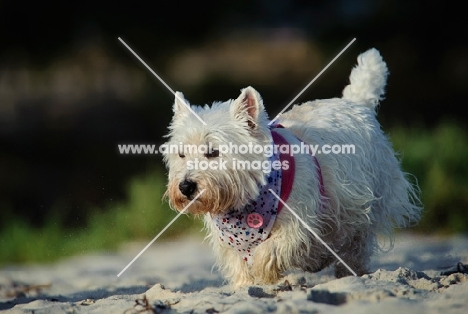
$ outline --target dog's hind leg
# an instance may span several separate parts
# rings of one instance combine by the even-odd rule
[[[368,267],[373,245],[371,244],[375,241],[375,235],[369,231],[359,231],[340,248],[338,254],[349,267],[359,276],[368,273]],[[335,274],[336,278],[341,278],[347,276],[352,275],[348,268],[340,262],[338,260],[335,265]]]

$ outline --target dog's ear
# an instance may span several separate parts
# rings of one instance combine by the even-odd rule
[[[189,101],[185,100],[184,95],[180,92],[176,92],[175,95],[175,99],[173,109],[174,115],[174,119],[189,115],[190,114],[190,110],[188,106],[190,106]]]
[[[263,102],[259,93],[253,88],[249,86],[241,91],[240,95],[231,105],[231,114],[234,118],[239,120],[246,121],[249,127],[253,130],[257,128],[260,114],[264,109]]]

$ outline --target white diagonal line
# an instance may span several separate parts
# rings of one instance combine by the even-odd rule
[[[178,213],[178,214],[173,220],[169,222],[165,228],[159,232],[159,234],[142,250],[126,267],[116,276],[118,277],[130,266],[132,265],[135,260],[141,256],[149,247],[153,243],[164,233],[169,226],[171,226],[174,221],[179,218],[192,203],[198,199],[205,190],[204,188],[192,201],[190,201],[184,209]]]
[[[326,67],[322,69],[322,71],[318,74],[316,76],[307,86],[303,88],[300,92],[295,98],[291,100],[289,104],[269,123],[267,124],[269,125],[273,124],[279,117],[283,112],[287,110],[292,103],[306,90],[329,66],[345,51],[356,39],[357,38],[355,38],[351,40],[351,41],[334,59],[328,63]]]
[[[354,276],[358,276],[330,247],[313,231],[313,229],[308,226],[285,202],[271,189],[268,189],[294,216],[303,224],[305,228],[309,231],[335,256]]]
[[[205,125],[207,125],[192,109],[185,101],[185,100],[178,96],[164,81],[135,53],[120,37],[118,37],[119,41],[121,41],[124,46],[145,66],[165,87],[187,107],[191,112],[193,114]]]

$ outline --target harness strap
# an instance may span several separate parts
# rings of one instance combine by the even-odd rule
[[[284,202],[286,202],[292,190],[295,174],[295,160],[293,156],[289,153],[280,153],[280,160],[282,165],[284,161],[287,161],[289,165],[289,168],[285,170],[282,170],[282,177],[280,197]],[[275,133],[275,128],[285,128],[280,124],[276,124],[271,127],[271,132],[274,144],[278,146],[285,145],[290,145],[283,136],[276,132]],[[320,165],[316,157],[311,154],[311,156],[314,161],[319,181],[319,188],[321,199],[325,199],[325,192],[322,173]],[[278,208],[278,213],[283,209],[283,203],[279,201]],[[290,148],[288,151],[291,152]],[[298,140],[302,142],[299,138]]]

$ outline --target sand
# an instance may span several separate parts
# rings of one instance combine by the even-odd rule
[[[440,275],[440,267],[454,266],[459,262],[468,263],[468,236],[453,236],[445,238],[407,234],[397,235],[395,249],[388,253],[375,255],[372,262],[371,273],[360,277],[335,278],[330,268],[314,274],[297,271],[288,273],[277,285],[248,286],[233,292],[225,282],[220,273],[212,269],[214,258],[210,248],[198,238],[182,239],[165,242],[156,242],[119,277],[116,276],[148,243],[130,243],[123,246],[119,252],[107,252],[91,255],[78,256],[47,265],[9,266],[0,269],[0,312],[5,313],[232,313],[448,313],[465,313],[468,308],[468,275],[459,273],[444,276]]]

